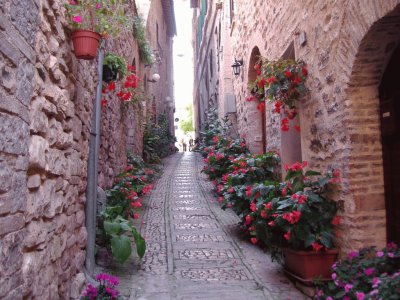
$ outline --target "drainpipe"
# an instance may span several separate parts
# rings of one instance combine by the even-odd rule
[[[97,207],[97,196],[98,174],[98,163],[100,140],[100,125],[101,107],[102,85],[102,79],[104,55],[105,40],[103,38],[100,44],[98,58],[98,79],[95,102],[92,114],[92,125],[90,134],[89,149],[88,172],[87,176],[86,205],[86,225],[87,233],[86,256],[85,264],[86,270],[89,276],[93,277],[94,271],[95,261],[94,257],[95,247],[96,223]]]

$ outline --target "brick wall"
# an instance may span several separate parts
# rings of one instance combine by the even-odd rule
[[[22,1],[0,0],[0,230],[0,299],[36,298],[45,299],[62,299],[77,298],[84,283],[83,267],[85,256],[86,234],[84,209],[91,119],[97,81],[97,61],[77,60],[73,55],[62,1],[44,0],[36,1],[32,0]],[[102,109],[99,184],[104,188],[109,187],[115,175],[119,173],[126,164],[126,151],[142,154],[143,125],[146,111],[140,103],[123,110],[117,97],[109,98],[108,106]],[[135,57],[140,74],[145,68],[139,64],[137,46],[131,34],[107,43],[107,49],[125,57],[130,64]]]
[[[302,59],[307,63],[310,74],[307,83],[310,93],[299,105],[301,130],[301,153],[304,160],[309,160],[311,167],[323,170],[332,167],[342,169],[343,179],[339,193],[336,199],[342,208],[340,213],[344,218],[340,242],[340,246],[345,250],[371,244],[382,246],[385,242],[385,219],[382,162],[381,154],[377,88],[387,60],[391,53],[387,46],[391,43],[399,41],[398,30],[394,31],[394,26],[399,26],[397,22],[383,21],[374,29],[375,23],[399,5],[399,1],[379,1],[379,3],[359,1],[342,1],[331,3],[324,1],[286,1],[278,3],[274,1],[236,1],[235,21],[231,35],[234,56],[245,60],[244,73],[248,74],[250,67],[249,63],[252,49],[257,46],[263,56],[272,59],[279,59],[293,41],[297,59]],[[253,103],[245,103],[248,81],[246,77],[234,80],[234,88],[237,99],[239,133],[245,134],[251,143],[254,133],[253,127],[248,123],[254,115]],[[267,105],[267,149],[282,150],[281,142],[280,117],[271,112],[272,107]],[[299,32],[306,32],[307,42],[305,46],[299,46]],[[374,31],[375,35],[370,34],[371,26]],[[379,39],[375,37],[379,31]]]

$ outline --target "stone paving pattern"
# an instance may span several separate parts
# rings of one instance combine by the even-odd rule
[[[295,300],[308,298],[301,294],[283,274],[281,267],[275,263],[259,248],[240,238],[236,232],[239,219],[232,211],[222,211],[211,190],[212,186],[200,172],[202,165],[201,156],[195,153],[178,153],[164,160],[164,171],[146,204],[141,227],[141,232],[147,242],[147,252],[141,261],[135,257],[122,266],[115,266],[106,270],[99,268],[97,272],[104,271],[118,275],[121,280],[120,290],[125,297],[132,300],[219,299],[290,299]]]

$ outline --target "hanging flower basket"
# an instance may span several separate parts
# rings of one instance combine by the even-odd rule
[[[72,38],[74,49],[75,56],[79,59],[91,60],[95,58],[97,54],[97,50],[101,37],[98,33],[92,31],[86,30],[77,30],[72,32]]]
[[[107,82],[108,83],[112,82],[117,80],[118,74],[114,69],[107,65],[103,65],[103,81]]]

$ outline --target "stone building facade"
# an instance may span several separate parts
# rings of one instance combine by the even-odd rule
[[[63,1],[59,0],[32,0],[22,1],[0,0],[0,233],[0,299],[38,298],[43,299],[61,299],[78,298],[85,279],[84,270],[86,240],[85,213],[87,170],[90,131],[97,79],[97,60],[89,61],[77,60],[73,54]],[[125,167],[127,151],[142,154],[143,123],[150,114],[163,112],[161,107],[156,107],[156,111],[150,111],[150,107],[139,103],[124,110],[116,96],[109,98],[108,105],[102,108],[101,125],[101,140],[99,164],[99,185],[105,189],[112,184],[113,178]],[[136,64],[138,75],[148,72],[139,59],[137,43],[130,32],[118,39],[106,42],[106,50],[124,56],[129,64]],[[161,48],[170,50],[172,33],[166,30],[174,26],[174,20],[165,18],[166,12],[173,16],[173,2],[165,0],[152,8],[150,12],[158,18]],[[159,99],[166,85],[172,90],[172,51],[166,51],[165,58],[169,63],[161,75],[165,85],[155,85],[147,91]],[[137,13],[135,0],[128,2],[133,13]],[[155,35],[154,28],[148,23],[148,35]]]
[[[281,153],[283,164],[288,164],[298,160],[307,160],[313,169],[339,168],[342,173],[342,181],[337,198],[343,220],[340,229],[339,245],[343,251],[369,245],[383,246],[387,241],[400,242],[400,215],[399,194],[395,179],[399,165],[397,158],[399,128],[398,113],[399,90],[395,83],[396,69],[399,65],[400,45],[400,0],[360,1],[280,1],[246,1],[226,0],[222,1],[191,1],[192,6],[196,8],[193,26],[194,36],[198,33],[201,5],[206,2],[208,6],[200,44],[195,57],[196,66],[194,103],[196,107],[205,77],[198,72],[209,63],[207,56],[213,51],[214,59],[226,63],[215,74],[219,80],[210,87],[211,91],[218,89],[220,95],[232,93],[235,97],[238,133],[246,138],[252,150],[259,153],[275,149]],[[282,58],[302,59],[307,65],[309,75],[306,84],[310,92],[298,105],[301,132],[281,132],[280,127],[280,116],[272,112],[273,106],[267,105],[264,117],[256,110],[255,103],[244,101],[250,94],[248,83],[255,79],[254,64],[260,55],[271,60]],[[240,76],[231,76],[228,66],[233,64],[235,59],[243,59]],[[221,35],[222,44],[206,49],[206,45],[216,31]],[[196,127],[200,127],[205,106],[195,111]],[[218,104],[220,115],[228,113],[225,99],[220,97]],[[218,22],[211,22],[213,14]]]

